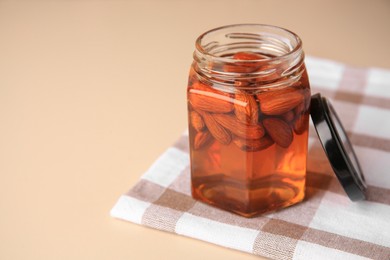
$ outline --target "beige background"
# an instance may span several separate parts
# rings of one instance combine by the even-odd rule
[[[353,65],[390,68],[390,1],[278,1],[176,0],[110,1],[106,0],[58,1],[0,1],[0,259],[207,259],[259,259],[254,256],[191,239],[135,225],[111,218],[108,213],[119,196],[130,188],[148,167],[186,129],[185,87],[195,39],[201,32],[221,25],[247,22],[273,24],[289,28],[302,37],[306,54],[333,59]]]

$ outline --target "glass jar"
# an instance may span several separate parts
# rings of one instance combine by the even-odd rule
[[[285,29],[273,26],[254,24],[241,24],[216,28],[201,35],[196,41],[196,48],[194,52],[194,60],[191,66],[187,91],[189,120],[189,129],[192,195],[196,199],[214,206],[248,217],[272,211],[292,205],[303,200],[304,196],[308,139],[308,127],[310,98],[311,94],[304,59],[301,39],[295,34]]]

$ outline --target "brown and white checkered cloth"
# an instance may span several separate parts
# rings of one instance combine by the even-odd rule
[[[341,119],[350,137],[364,172],[368,186],[368,197],[366,201],[358,202],[351,202],[338,182],[329,164],[313,128],[310,129],[306,197],[303,202],[275,213],[248,219],[209,206],[192,199],[190,189],[190,174],[188,148],[188,135],[184,134],[173,147],[167,149],[141,178],[137,184],[121,197],[111,211],[111,215],[117,218],[158,229],[198,239],[219,245],[274,259],[390,259],[390,70],[374,68],[356,68],[328,60],[310,57],[306,59],[313,94],[319,92],[331,100]]]

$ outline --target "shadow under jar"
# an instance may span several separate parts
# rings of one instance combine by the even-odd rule
[[[308,137],[309,108],[311,95],[308,78],[304,63],[304,55],[300,38],[290,31],[275,26],[252,24],[243,24],[221,27],[204,33],[197,39],[193,62],[191,66],[187,91],[188,105],[192,194],[195,199],[246,217],[250,217],[263,213],[272,211],[292,205],[303,200],[305,184]]]

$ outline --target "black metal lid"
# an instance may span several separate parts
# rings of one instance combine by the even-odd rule
[[[365,199],[365,194],[366,186],[364,177],[356,155],[338,116],[330,102],[318,93],[311,97],[311,117],[320,140],[327,156],[336,175],[348,196],[352,201],[356,201]]]

